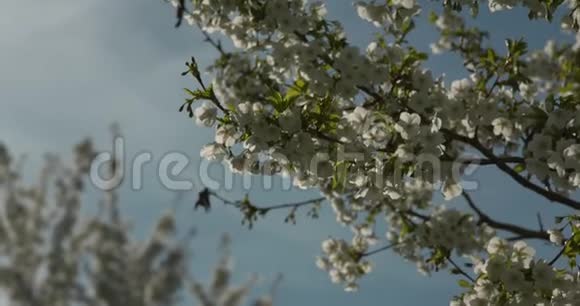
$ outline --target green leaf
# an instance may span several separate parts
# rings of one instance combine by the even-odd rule
[[[192,100],[211,100],[213,97],[213,91],[212,87],[210,87],[205,90],[200,90],[198,89],[193,91],[187,88],[184,88],[184,91],[189,95],[190,95]]]
[[[401,32],[405,35],[407,34],[415,28],[415,24],[413,20],[414,19],[408,18],[403,24],[401,28]]]
[[[526,169],[526,165],[524,164],[519,164],[514,167],[514,171],[518,173],[522,173]]]
[[[571,269],[574,269],[576,266],[576,257],[578,254],[578,250],[579,252],[577,245],[572,241],[568,241],[565,247],[564,246],[564,251],[563,253],[568,259],[569,264]]]
[[[565,94],[573,91],[576,86],[574,85],[576,84],[569,82],[571,83],[568,83],[564,86],[559,89],[559,91],[561,94]]]
[[[434,251],[429,259],[428,258],[426,262],[434,264],[437,267],[441,266],[447,259],[448,254],[449,256],[449,251],[442,247],[437,247]]]
[[[412,233],[414,230],[415,229],[413,225],[408,222],[405,218],[402,218],[402,227],[400,233],[401,237],[403,237],[410,233]]]
[[[195,97],[199,95],[199,90],[197,90],[193,91],[187,88],[183,88],[186,93],[193,97]]]
[[[191,62],[186,62],[185,66],[189,69],[181,74],[184,76],[187,75],[189,73],[197,80],[201,83],[201,78],[198,66],[196,61],[194,57],[192,55],[191,60]]]
[[[286,107],[286,103],[283,96],[282,96],[280,92],[276,91],[273,91],[272,95],[266,98],[266,100],[270,102],[278,112],[282,112],[284,111]]]
[[[438,20],[439,16],[433,11],[431,11],[429,15],[429,22],[433,24]]]
[[[516,40],[506,39],[506,44],[508,51],[509,56],[515,59],[526,53],[527,53],[527,43],[522,39]]]
[[[294,82],[294,85],[289,88],[286,93],[284,97],[285,102],[289,105],[288,106],[292,104],[296,98],[304,94],[306,91],[308,85],[306,81],[302,79],[299,79]]]
[[[577,263],[576,258],[574,257],[569,257],[569,261],[568,259],[570,269],[574,269],[576,267]]]
[[[462,280],[458,280],[458,282],[457,282],[460,287],[466,288],[470,288],[472,287],[470,282],[464,279],[460,279]]]
[[[333,189],[340,189],[344,186],[345,180],[346,182],[348,168],[349,166],[347,162],[343,161],[336,163],[335,169],[335,173],[333,177],[332,184]]]
[[[493,49],[489,48],[488,50],[487,48],[487,59],[489,62],[490,63],[495,63],[497,59],[497,57],[495,51]]]

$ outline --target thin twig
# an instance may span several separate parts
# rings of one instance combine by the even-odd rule
[[[445,257],[447,258],[448,262],[452,264],[456,270],[458,272],[462,275],[469,279],[472,283],[475,283],[475,279],[468,274],[464,271],[452,260],[450,256]]]
[[[271,206],[259,207],[261,206],[254,206],[259,210],[263,211],[267,211],[283,209],[292,208],[296,208],[307,205],[312,204],[326,200],[325,196],[317,198],[296,202],[287,203],[279,204]],[[220,200],[225,204],[237,207],[241,205],[242,201],[238,200],[239,201],[233,201],[225,198],[214,192],[211,192],[210,195]]]
[[[308,130],[306,131],[312,134],[313,134],[319,138],[327,141],[343,145],[346,144],[345,142],[339,139],[329,135],[325,134],[322,132],[314,130]]]
[[[497,76],[489,89],[486,94],[486,98],[489,98],[493,92],[493,91],[499,83],[500,76]]]
[[[208,32],[203,29],[202,25],[198,21],[193,18],[194,17],[193,13],[186,8],[184,4],[184,1],[180,1],[177,6],[178,21],[175,27],[179,27],[184,16],[186,15],[190,16],[192,20],[194,20],[197,27],[204,37],[204,41],[208,42],[212,46],[223,56],[228,56],[228,54],[223,48],[220,41],[216,41],[210,36]],[[219,102],[212,89],[211,94],[211,102],[223,112],[226,114],[230,112]],[[204,91],[207,91],[207,89],[199,74],[196,78]],[[171,0],[165,0],[166,2],[171,3]]]
[[[538,212],[536,215],[538,223],[539,229],[539,230],[543,232],[545,231],[544,226],[540,213]]]
[[[382,247],[368,252],[361,255],[361,258],[364,257],[372,256],[373,255],[390,249],[397,246],[398,245],[402,244],[402,242],[396,242],[398,243],[393,243]]]
[[[554,258],[548,263],[550,266],[554,264],[563,254],[566,248],[566,243],[560,250]]]

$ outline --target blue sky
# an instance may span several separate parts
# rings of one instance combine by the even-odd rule
[[[177,110],[183,98],[182,88],[195,86],[190,79],[179,77],[185,62],[193,54],[204,67],[216,54],[195,29],[188,27],[174,29],[174,12],[160,0],[82,0],[25,1],[2,0],[0,11],[0,139],[15,152],[29,154],[29,170],[40,164],[40,152],[66,152],[82,137],[92,136],[99,148],[109,148],[109,124],[118,121],[125,136],[129,154],[148,150],[158,160],[164,153],[177,151],[191,156],[193,161],[183,177],[194,178],[200,147],[211,139],[211,130],[200,128]],[[331,284],[326,274],[315,267],[314,258],[320,251],[320,241],[330,236],[344,236],[349,231],[336,224],[330,209],[324,209],[320,220],[299,219],[296,226],[283,224],[284,213],[273,214],[250,231],[240,225],[240,214],[232,209],[217,207],[209,214],[192,211],[196,191],[181,196],[178,218],[181,225],[195,225],[199,234],[193,244],[193,274],[203,280],[215,260],[215,249],[222,232],[228,232],[233,237],[238,279],[243,279],[253,271],[271,280],[280,271],[285,277],[275,303],[280,306],[300,305],[367,306],[390,305],[447,305],[449,298],[459,291],[454,278],[441,271],[429,278],[419,275],[413,266],[390,252],[375,255],[376,271],[362,281],[360,293],[345,294],[340,287]],[[473,196],[487,212],[531,226],[535,226],[535,215],[539,210],[547,216],[554,215],[551,206],[532,194],[524,191],[492,169],[483,169],[476,175],[482,186]],[[146,166],[145,187],[139,191],[122,190],[123,209],[135,222],[135,235],[142,235],[161,212],[173,206],[177,195],[164,189],[154,175],[157,162]],[[502,46],[504,38],[527,37],[531,47],[542,47],[546,38],[562,38],[555,25],[546,27],[543,22],[528,23],[525,12],[517,11],[515,15],[501,13],[490,18],[482,9],[482,16],[477,23],[493,32],[493,45]],[[336,0],[329,6],[330,16],[343,21],[353,43],[363,46],[369,42],[374,29],[354,17],[351,1]],[[264,205],[309,198],[317,192],[267,192],[255,189],[249,194],[256,203]],[[444,73],[451,77],[462,75],[461,61],[452,56],[434,56],[427,65],[437,74]],[[435,32],[422,22],[411,39],[422,50],[427,51],[429,43],[436,40]],[[242,193],[239,189],[223,195],[238,199]]]

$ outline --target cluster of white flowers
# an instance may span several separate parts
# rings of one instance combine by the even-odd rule
[[[539,179],[544,180],[549,179],[559,190],[566,191],[570,191],[580,187],[580,167],[579,158],[580,146],[571,139],[561,139],[554,143],[554,139],[549,135],[537,134],[530,142],[527,148],[530,156],[526,161],[526,164],[530,165],[528,171]]]
[[[360,1],[355,4],[358,14],[360,18],[371,23],[377,27],[387,27],[392,25],[397,28],[401,28],[403,22],[409,21],[409,17],[410,17],[416,14],[420,11],[420,7],[415,0],[395,0],[393,1],[381,1],[377,4],[375,0],[370,3]]]
[[[490,0],[488,4],[490,12],[494,12],[504,10],[508,10],[513,8],[517,6],[523,6],[530,10],[530,14],[536,18],[541,18],[545,17],[546,10],[541,1],[537,0]]]
[[[352,226],[354,234],[351,244],[343,240],[330,239],[326,240],[322,243],[323,257],[318,257],[316,262],[318,267],[328,272],[333,283],[343,284],[346,291],[353,291],[358,289],[357,281],[359,278],[371,272],[372,268],[371,263],[364,259],[365,254],[370,246],[375,245],[377,241],[372,230],[369,225]]]
[[[390,23],[388,7],[384,4],[379,5],[371,4],[363,2],[358,2],[360,3],[356,3],[356,6],[358,14],[362,19],[372,23],[377,27],[388,25]]]
[[[336,216],[337,222],[343,225],[350,225],[356,220],[357,216],[357,211],[351,207],[341,198],[332,198],[331,205]]]
[[[484,261],[475,258],[474,272],[478,275],[476,282],[471,285],[469,290],[451,302],[450,306],[495,305],[575,305],[580,297],[580,285],[578,275],[574,275],[555,268],[544,261],[534,259],[535,250],[521,241],[511,244],[499,238],[493,238],[487,246],[487,252],[490,256]]]
[[[439,16],[438,16],[435,22],[435,25],[438,30],[442,32],[440,39],[435,43],[431,44],[431,49],[433,53],[438,54],[442,53],[447,50],[451,49],[453,42],[453,36],[448,34],[451,31],[455,29],[464,29],[465,24],[462,18],[452,10],[446,10]]]
[[[327,12],[322,5],[314,4],[311,8],[312,15],[306,14],[306,1],[288,1],[284,0],[258,1],[205,0],[203,1],[195,1],[195,6],[191,13],[186,15],[185,19],[192,25],[199,25],[208,32],[219,32],[230,37],[237,48],[249,48],[256,47],[259,43],[261,35],[277,29],[281,34],[290,34],[296,31],[304,33],[312,26],[316,20],[310,17],[315,16],[322,16]],[[180,5],[178,1],[171,1],[176,7]]]
[[[226,105],[230,106],[235,106],[245,101],[252,101],[260,97],[264,97],[269,91],[267,87],[263,86],[266,79],[261,78],[265,75],[275,75],[274,71],[262,61],[254,61],[248,56],[241,54],[229,56],[221,69],[217,70],[216,77],[213,82],[213,90],[219,100]]]
[[[436,212],[432,214],[428,221],[418,226],[415,232],[420,245],[436,247],[442,247],[448,250],[455,250],[458,255],[466,255],[475,254],[481,250],[483,245],[496,234],[494,230],[486,226],[479,226],[473,216],[461,212],[454,209],[447,209],[443,206],[438,206]]]
[[[443,206],[439,206],[430,216],[414,216],[404,217],[399,213],[393,213],[388,216],[387,221],[390,226],[387,235],[388,239],[394,247],[394,250],[407,260],[414,262],[421,273],[428,274],[432,271],[446,266],[446,262],[428,264],[433,256],[433,250],[438,250],[450,256],[454,253],[460,256],[473,256],[479,254],[484,248],[488,241],[497,235],[491,227],[484,224],[479,224],[471,215],[452,209],[447,209]]]

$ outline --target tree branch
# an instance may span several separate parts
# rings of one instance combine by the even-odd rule
[[[525,178],[518,173],[498,157],[494,154],[492,150],[487,148],[474,138],[471,138],[457,134],[447,129],[441,129],[442,132],[446,134],[449,138],[468,144],[482,153],[487,158],[495,163],[499,169],[510,176],[520,185],[536,193],[553,202],[556,202],[575,209],[580,209],[580,202],[552,191],[547,190]]]
[[[321,139],[334,143],[341,144],[343,145],[346,144],[345,142],[339,139],[329,135],[325,134],[322,132],[315,130],[311,129],[309,129],[306,131],[316,136]]]
[[[514,233],[518,235],[519,239],[532,238],[538,239],[545,240],[549,241],[549,236],[547,232],[541,231],[536,231],[522,227],[512,224],[500,222],[493,219],[479,209],[469,194],[464,191],[462,194],[468,204],[475,212],[479,218],[479,223],[485,223],[492,227],[496,229],[508,231]]]
[[[490,159],[484,158],[465,158],[454,159],[456,160],[449,158],[450,159],[443,158],[442,161],[457,162],[465,165],[469,165],[473,164],[478,165],[495,165],[496,161]],[[507,164],[508,163],[524,163],[525,161],[522,157],[512,156],[507,156],[505,157],[498,157],[498,159]]]
[[[317,198],[296,202],[286,203],[263,207],[255,206],[255,208],[261,211],[268,211],[284,209],[289,209],[287,208],[295,209],[304,206],[312,204],[326,200],[325,196]],[[233,201],[225,198],[214,192],[210,192],[210,195],[218,199],[224,203],[224,204],[229,205],[236,207],[240,207],[242,200]]]

